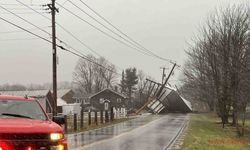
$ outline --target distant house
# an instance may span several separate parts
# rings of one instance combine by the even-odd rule
[[[105,89],[101,91],[88,97],[90,103],[88,107],[93,108],[97,110],[110,110],[111,107],[119,108],[123,108],[126,107],[127,101],[127,97],[122,94],[110,89]]]
[[[8,95],[23,96],[23,97],[26,96],[31,97],[37,99],[42,106],[45,110],[48,113],[52,113],[52,109],[53,99],[52,92],[51,94],[50,90],[35,90],[33,91],[0,91],[0,94],[3,95]]]
[[[74,98],[75,92],[74,94],[73,90],[69,89],[61,89],[57,90],[57,98],[58,98],[65,101],[67,104],[71,104],[76,103],[76,99]]]
[[[68,114],[72,114],[76,113],[79,114],[81,110],[81,102],[79,101],[75,98],[75,94],[73,90],[69,89],[61,89],[57,91],[57,109],[58,113]]]

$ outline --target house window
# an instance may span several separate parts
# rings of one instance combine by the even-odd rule
[[[104,98],[100,98],[99,102],[102,104],[103,102],[104,104]]]
[[[122,103],[121,98],[117,98],[117,103],[121,103],[121,101]]]

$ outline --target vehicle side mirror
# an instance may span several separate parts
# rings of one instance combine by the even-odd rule
[[[53,116],[52,121],[60,125],[61,125],[65,124],[65,120],[64,116]]]

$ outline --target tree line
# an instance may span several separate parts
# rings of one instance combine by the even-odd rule
[[[250,98],[250,22],[250,10],[248,5],[242,4],[230,6],[224,9],[217,9],[215,13],[211,14],[204,25],[202,26],[198,36],[193,39],[193,42],[187,51],[188,57],[184,67],[184,84],[182,88],[187,96],[192,99],[207,102],[211,111],[216,111],[222,122],[223,128],[225,124],[232,123],[230,124],[237,127],[239,135],[244,135],[245,116],[247,104]],[[232,122],[228,122],[230,117],[232,117]]]

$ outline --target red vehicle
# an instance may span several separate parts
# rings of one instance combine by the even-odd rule
[[[0,95],[0,150],[67,150],[67,143],[63,133],[63,129],[58,124],[64,124],[64,118],[59,116],[53,117],[53,121],[49,119],[49,118],[37,100],[30,98],[12,96],[8,96]]]

